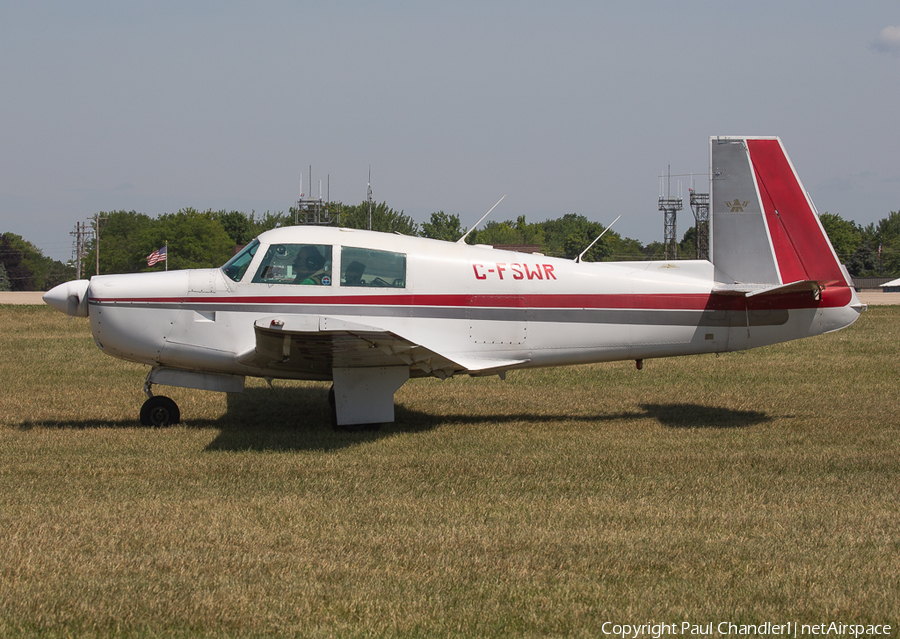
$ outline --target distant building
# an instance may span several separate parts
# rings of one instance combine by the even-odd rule
[[[900,278],[884,283],[881,287],[883,292],[889,293],[893,293],[900,292]]]
[[[876,291],[881,289],[881,287],[888,283],[891,278],[885,277],[854,277],[852,283],[857,291],[868,290]]]

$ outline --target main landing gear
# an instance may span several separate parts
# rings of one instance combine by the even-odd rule
[[[170,398],[163,396],[153,396],[146,400],[140,409],[140,423],[145,426],[162,427],[173,425],[180,423],[180,411],[176,403]]]

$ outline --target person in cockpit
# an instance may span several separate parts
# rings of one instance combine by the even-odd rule
[[[353,260],[346,268],[343,285],[348,286],[363,286],[366,284],[361,280],[366,267],[361,262]]]
[[[316,247],[311,245],[302,245],[293,264],[293,270],[295,274],[293,283],[307,285],[321,285],[324,283],[323,278],[330,276],[325,267],[326,259]]]

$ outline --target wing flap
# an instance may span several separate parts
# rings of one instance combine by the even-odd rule
[[[460,373],[488,374],[493,371],[499,372],[529,361],[524,359],[483,358],[441,353],[435,348],[420,344],[386,329],[326,316],[294,315],[296,316],[261,318],[254,323],[256,338],[256,348],[238,357],[238,361],[249,366],[329,377],[333,368],[361,368],[405,365],[420,370],[428,375],[444,378]]]

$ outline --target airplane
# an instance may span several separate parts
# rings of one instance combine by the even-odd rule
[[[246,377],[332,381],[329,397],[333,427],[345,430],[394,421],[394,394],[409,378],[500,375],[527,368],[632,360],[640,367],[644,359],[743,350],[838,330],[852,324],[866,307],[858,298],[779,137],[710,137],[710,259],[596,263],[500,250],[492,247],[336,227],[292,226],[265,231],[220,268],[100,276],[61,284],[43,295],[45,303],[71,316],[88,317],[96,344],[105,354],[151,366],[143,387],[148,398],[139,411],[142,425],[163,426],[181,422],[176,402],[151,390],[155,384],[223,392],[242,392]]]

